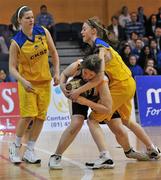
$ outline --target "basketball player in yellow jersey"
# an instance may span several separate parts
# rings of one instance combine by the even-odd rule
[[[14,36],[11,42],[10,51],[9,66],[10,72],[18,81],[18,86],[20,105],[20,112],[21,118],[17,125],[16,134],[16,138],[14,142],[10,145],[9,152],[9,157],[12,163],[21,163],[21,159],[20,157],[19,150],[21,146],[21,139],[31,120],[33,120],[33,125],[29,137],[26,150],[24,154],[23,159],[31,163],[40,163],[41,159],[37,158],[34,152],[34,146],[43,126],[44,121],[46,118],[47,109],[49,104],[50,98],[50,83],[52,78],[50,72],[48,61],[49,50],[52,57],[54,68],[54,81],[56,86],[59,82],[59,60],[58,55],[50,34],[46,29],[40,26],[34,26],[34,18],[32,10],[28,6],[23,6],[18,8],[14,16],[15,23],[15,27],[21,26],[21,30]]]
[[[130,120],[131,111],[132,107],[131,105],[131,101],[134,95],[136,87],[135,86],[135,82],[131,75],[130,71],[124,63],[122,59],[118,53],[103,40],[104,39],[108,40],[107,30],[105,30],[103,26],[100,22],[98,18],[89,18],[83,25],[81,33],[83,38],[84,42],[89,44],[92,48],[99,47],[99,55],[102,60],[102,73],[98,76],[92,80],[76,90],[71,93],[71,99],[76,100],[79,95],[80,94],[92,88],[100,83],[101,78],[105,72],[108,76],[110,82],[109,87],[113,102],[112,110],[112,114],[101,114],[93,112],[90,117],[89,126],[90,130],[95,141],[99,149],[104,149],[101,144],[104,140],[100,135],[102,132],[100,128],[98,128],[98,122],[105,120],[108,125],[115,135],[117,140],[121,145],[126,147],[126,142],[128,141],[128,137],[125,139],[118,135],[123,133],[125,138],[125,130],[121,129],[118,125],[119,124],[117,121],[122,121],[123,124],[127,126],[130,130],[134,132],[137,137],[145,144],[147,149],[147,153],[150,159],[152,158],[157,159],[160,157],[160,152],[158,148],[154,146],[151,140],[140,125],[135,122]],[[121,118],[121,120],[119,118],[111,119],[112,115],[116,110]],[[128,158],[128,152],[132,150],[128,149],[125,153]],[[94,162],[93,164],[89,166],[94,166]]]

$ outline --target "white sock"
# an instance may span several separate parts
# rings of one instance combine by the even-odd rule
[[[101,151],[100,154],[101,157],[105,157],[106,158],[111,159],[111,157],[109,151]]]
[[[27,146],[27,147],[29,150],[33,150],[36,142],[34,141],[30,141],[32,140],[28,141]]]
[[[20,137],[16,136],[15,141],[16,146],[20,147],[21,145],[21,141],[22,137]]]

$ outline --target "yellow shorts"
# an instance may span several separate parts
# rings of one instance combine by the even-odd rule
[[[18,88],[20,104],[20,113],[21,117],[25,118],[26,117],[31,117],[44,120],[46,119],[47,110],[50,102],[50,98],[51,94],[50,89],[50,83],[48,80],[47,82],[39,84],[32,84],[33,86],[34,92],[27,92],[19,81],[18,86]]]
[[[112,86],[109,87],[112,98],[112,114],[104,114],[98,113],[94,111],[92,111],[90,115],[90,119],[96,120],[96,121],[100,122],[106,120],[110,120],[114,112],[116,111],[120,114],[121,118],[125,120],[129,120],[130,118],[132,107],[131,101],[134,96],[136,88],[135,80],[132,78],[130,78],[124,81],[121,81]]]

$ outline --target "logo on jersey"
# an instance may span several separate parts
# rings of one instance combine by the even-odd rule
[[[41,56],[45,54],[47,54],[47,49],[45,49],[41,51],[36,53],[29,58],[32,60]]]

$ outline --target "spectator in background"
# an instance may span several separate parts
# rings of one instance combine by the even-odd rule
[[[125,30],[127,38],[128,39],[130,38],[130,34],[135,31],[136,32],[137,32],[140,37],[143,37],[145,33],[145,29],[143,24],[142,23],[137,21],[137,16],[136,12],[132,12],[131,15],[131,21],[127,23],[126,22],[125,29]]]
[[[129,64],[129,58],[131,54],[131,47],[130,46],[126,44],[122,49],[120,53],[121,56],[124,62],[128,67]]]
[[[130,36],[130,39],[127,41],[129,45],[131,48],[132,49],[134,49],[136,46],[136,41],[139,37],[137,32],[132,32]]]
[[[0,70],[0,84],[2,82],[6,82],[6,78],[7,76],[5,70],[1,69]]]
[[[9,53],[7,45],[3,36],[0,36],[0,53],[8,54]]]
[[[115,35],[119,41],[121,41],[125,40],[125,33],[124,29],[120,24],[119,26],[118,17],[116,16],[112,16],[111,21],[112,22],[111,25],[110,25],[106,28],[110,31],[114,32]]]
[[[133,78],[135,78],[135,76],[143,75],[144,73],[143,69],[137,64],[137,57],[134,55],[130,55],[129,60],[129,65],[128,66],[131,71]],[[137,109],[138,107],[136,93],[136,91],[134,97],[135,108]]]
[[[119,17],[119,24],[123,27],[125,27],[126,23],[130,22],[131,20],[130,16],[128,12],[128,7],[127,6],[123,6],[121,10],[121,13]]]
[[[158,74],[161,74],[161,49],[160,51],[157,47],[157,43],[155,39],[152,39],[150,42],[150,49],[151,53],[155,60],[156,64],[156,68],[158,72]]]
[[[3,82],[11,82],[10,78],[7,74],[6,70],[1,68],[0,69],[0,83]]]
[[[157,18],[155,14],[152,14],[149,19],[147,23],[146,30],[146,37],[147,35],[149,39],[150,39],[154,38],[155,34],[155,32],[157,25]]]
[[[55,25],[53,16],[49,13],[48,14],[47,6],[45,5],[41,5],[40,9],[40,13],[37,15],[36,20],[36,24],[43,26],[48,29],[54,41],[55,37],[55,33],[54,26]]]
[[[154,68],[155,68],[155,64],[156,64],[155,60],[152,58],[148,58],[150,59],[147,59],[145,66],[145,67],[150,66]]]
[[[156,62],[155,61],[153,58],[149,58],[149,60],[148,58],[145,64],[144,73],[146,75],[157,75],[158,73],[156,68],[155,67]]]
[[[144,71],[144,75],[157,75],[157,71],[154,67],[148,66],[146,66]]]
[[[150,51],[152,55],[155,59],[157,62],[157,57],[160,52],[161,54],[161,52],[157,47],[157,41],[154,39],[153,38],[150,42]]]
[[[140,39],[137,39],[135,44],[135,48],[133,49],[132,50],[132,54],[134,54],[138,57],[136,58],[139,59],[141,54],[141,51],[144,46],[144,42]]]
[[[160,51],[161,49],[161,27],[157,27],[155,31],[155,38],[157,43],[157,47]]]
[[[129,60],[129,66],[128,66],[132,73],[133,78],[138,75],[143,75],[143,68],[142,70],[141,65],[140,67],[137,63],[137,57],[134,55],[130,55]]]
[[[161,6],[158,10],[157,19],[158,26],[161,27]]]
[[[140,58],[138,60],[138,64],[144,69],[146,62],[149,58],[152,58],[152,55],[150,51],[150,47],[147,45],[145,45],[142,50],[140,56]]]
[[[138,22],[142,23],[145,27],[146,26],[147,20],[147,19],[144,13],[144,9],[141,5],[139,8],[138,6],[137,18]]]

